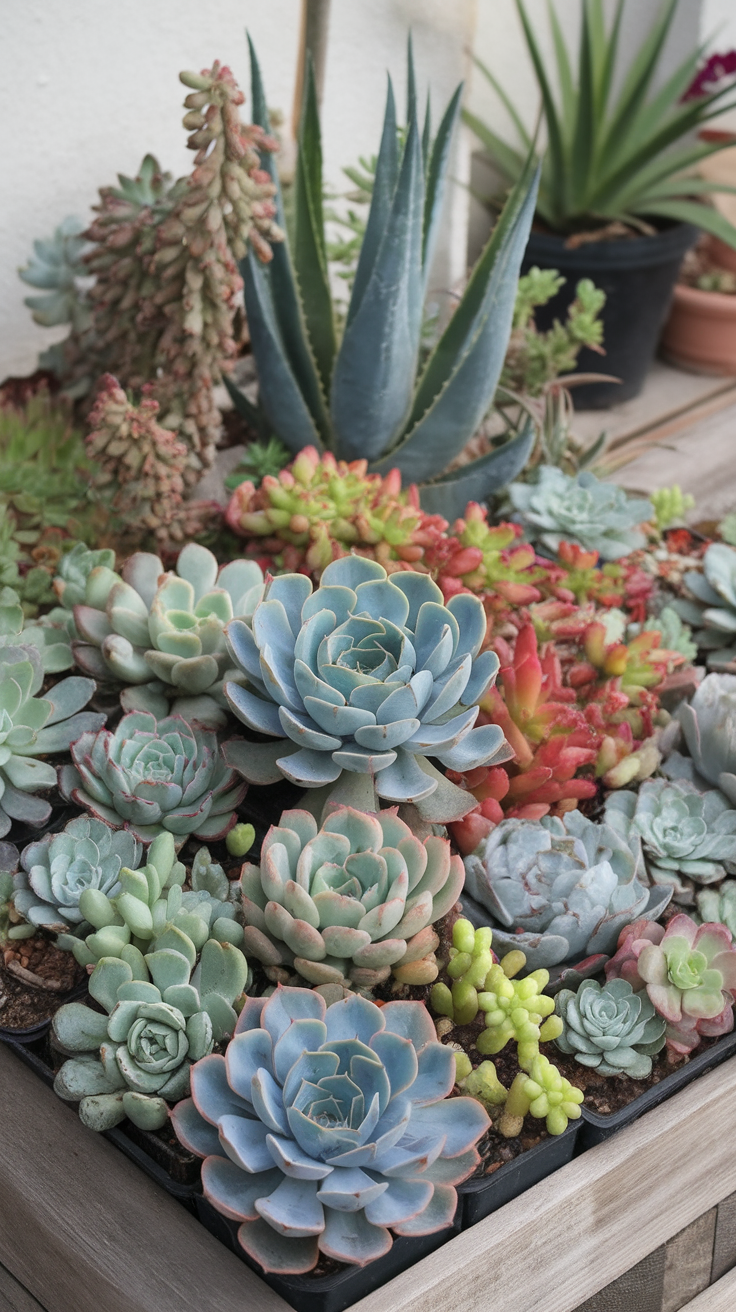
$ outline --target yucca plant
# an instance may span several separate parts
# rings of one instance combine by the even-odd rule
[[[519,270],[534,211],[538,175],[532,152],[447,327],[423,366],[420,361],[423,308],[445,186],[451,140],[459,109],[461,88],[456,89],[432,141],[429,112],[420,131],[411,50],[406,130],[398,132],[394,95],[390,82],[371,205],[341,342],[337,340],[335,311],[329,289],[323,207],[320,129],[313,73],[307,68],[295,186],[292,240],[275,248],[268,268],[247,254],[241,264],[249,326],[259,378],[259,405],[270,429],[294,452],[310,445],[344,460],[368,458],[370,472],[385,473],[397,466],[406,482],[420,483],[423,508],[451,517],[461,513],[470,497],[481,499],[504,486],[524,466],[534,440],[531,425],[509,443],[435,482],[476,431],[493,400],[510,335]],[[258,62],[251,43],[253,115],[267,129],[268,117]],[[234,402],[252,419],[252,406],[231,383]],[[269,155],[262,162],[278,183],[275,161]]]
[[[582,18],[577,70],[565,42],[553,3],[547,2],[557,68],[552,79],[523,0],[515,0],[540,91],[548,144],[537,201],[537,214],[553,232],[566,233],[594,228],[611,221],[621,221],[641,230],[651,219],[693,223],[736,247],[736,228],[714,209],[696,198],[712,192],[734,190],[691,174],[698,163],[730,142],[700,142],[693,137],[706,122],[736,105],[736,99],[726,103],[732,83],[705,94],[693,94],[692,86],[704,48],[695,49],[663,82],[659,78],[661,59],[679,0],[665,1],[620,86],[616,77],[619,37],[626,0],[617,0],[610,28],[605,21],[603,0],[582,0]],[[489,69],[477,58],[475,62],[510,114],[519,139],[514,147],[476,116],[464,110],[464,121],[476,132],[506,180],[516,185],[524,174],[531,139],[510,96]]]

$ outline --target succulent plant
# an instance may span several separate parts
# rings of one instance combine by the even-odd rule
[[[564,1027],[555,1040],[561,1051],[574,1057],[581,1065],[596,1069],[600,1074],[610,1076],[624,1074],[633,1079],[646,1079],[651,1073],[652,1059],[665,1045],[665,1019],[659,1015],[645,992],[634,992],[627,980],[615,977],[602,985],[593,979],[584,979],[576,992],[564,988],[557,993],[555,1005]]]
[[[51,814],[51,804],[36,795],[38,791],[56,787],[57,777],[55,767],[40,758],[68,750],[70,744],[85,734],[95,734],[105,722],[105,715],[82,710],[96,689],[93,680],[74,676],[63,679],[48,690],[42,698],[38,696],[44,681],[43,663],[39,652],[33,645],[0,646],[0,838],[8,832],[14,819],[35,827],[44,824]]]
[[[722,880],[728,872],[736,872],[736,814],[722,794],[714,789],[702,794],[694,785],[684,780],[655,779],[644,782],[637,793],[623,790],[609,795],[605,808],[605,821],[627,840],[632,831],[641,837],[649,874],[656,884],[672,884],[674,899],[686,905],[695,903],[691,880],[698,884],[709,884]]]
[[[368,988],[388,978],[392,970],[403,983],[420,984],[431,982],[439,971],[433,954],[440,941],[432,926],[456,903],[465,879],[461,859],[451,855],[448,840],[431,835],[422,842],[398,816],[396,807],[371,815],[341,805],[332,810],[320,828],[309,811],[284,811],[277,827],[272,827],[263,842],[260,867],[246,863],[241,875],[246,952],[261,961],[274,978],[285,978],[284,966],[292,967],[312,984],[338,983]]]
[[[699,648],[707,652],[707,666],[714,670],[727,669],[732,672],[736,658],[736,550],[723,542],[712,542],[707,548],[702,559],[702,571],[690,570],[684,574],[683,583],[690,596],[686,598],[676,598],[671,605],[682,619],[694,628],[694,639]]]
[[[572,958],[613,952],[621,928],[645,913],[653,921],[663,912],[671,897],[671,888],[646,886],[639,837],[624,841],[609,825],[593,823],[578,811],[571,811],[562,818],[545,817],[538,821],[506,819],[487,836],[476,853],[466,858],[466,892],[495,917],[492,927],[497,947],[523,950],[532,969],[553,966]]]
[[[43,295],[26,297],[23,303],[31,309],[34,322],[48,327],[71,323],[77,331],[84,331],[88,325],[89,313],[81,281],[85,278],[86,270],[82,257],[88,245],[83,235],[84,223],[75,216],[68,216],[57,226],[51,239],[33,241],[33,253],[26,266],[18,270],[22,280],[29,285],[42,291]]]
[[[697,922],[717,922],[725,925],[736,938],[736,879],[726,879],[716,887],[708,887],[700,889],[696,894],[695,900],[698,912],[691,913]]]
[[[103,567],[113,573],[115,566],[115,551],[109,548],[97,549],[89,549],[84,542],[77,542],[60,560],[57,573],[53,581],[53,588],[60,606],[56,609],[65,611],[65,621],[71,633],[75,632],[73,624],[73,610],[76,605],[85,603],[87,599],[87,581],[93,569]]]
[[[233,856],[242,857],[251,849],[255,841],[255,827],[251,824],[242,822],[235,825],[226,836],[226,844],[228,852]]]
[[[315,592],[306,576],[294,574],[274,578],[253,614],[252,628],[240,620],[228,624],[228,643],[236,665],[245,673],[247,684],[225,683],[225,694],[236,715],[250,728],[276,739],[275,744],[231,743],[224,749],[227,759],[252,782],[272,783],[284,776],[300,786],[312,788],[336,783],[344,771],[374,780],[378,796],[394,802],[421,802],[435,794],[436,819],[452,818],[452,808],[470,809],[467,800],[426,760],[430,756],[455,769],[504,759],[508,753],[500,728],[474,729],[478,701],[494,678],[499,662],[491,652],[478,655],[485,633],[485,618],[479,600],[464,593],[443,606],[441,590],[427,576],[402,570],[389,579],[378,562],[348,556],[328,566]]]
[[[457,1082],[459,1088],[470,1096],[475,1098],[491,1112],[505,1104],[508,1092],[499,1079],[494,1064],[488,1060],[481,1062],[477,1068],[472,1069],[469,1058],[464,1052],[455,1051]]]
[[[447,972],[453,982],[451,988],[441,982],[434,985],[430,993],[431,1008],[436,1014],[448,1017],[454,1024],[469,1024],[476,1016],[479,1008],[478,993],[484,989],[486,977],[497,959],[492,950],[492,930],[488,927],[474,928],[470,921],[460,916],[454,923]]]
[[[683,493],[679,485],[676,484],[670,487],[664,487],[654,490],[650,495],[650,499],[654,508],[654,522],[657,529],[662,532],[669,528],[683,523],[687,514],[695,507],[695,499],[691,494]]]
[[[580,1106],[584,1099],[583,1092],[566,1079],[548,1058],[536,1051],[525,1064],[526,1068],[516,1076],[506,1098],[503,1113],[496,1127],[504,1137],[515,1137],[521,1133],[524,1117],[529,1114],[538,1119],[544,1119],[548,1133],[556,1135],[564,1132],[570,1119],[577,1119],[581,1116]]]
[[[207,940],[195,971],[190,960],[173,947],[160,948],[142,957],[136,972],[124,960],[108,956],[97,964],[89,979],[89,993],[104,1009],[105,1015],[78,1002],[66,1003],[54,1014],[54,1036],[65,1052],[96,1055],[72,1056],[60,1068],[53,1087],[61,1098],[80,1102],[79,1115],[84,1124],[97,1132],[111,1128],[127,1117],[144,1130],[160,1129],[168,1120],[167,1100],[173,1102],[188,1095],[191,1064],[210,1053],[215,1043],[232,1034],[237,1017],[232,1005],[242,993],[247,979],[247,964],[242,952],[231,944]]]
[[[62,768],[60,779],[62,794],[114,828],[128,828],[141,842],[149,842],[165,830],[173,834],[179,847],[190,834],[205,840],[222,838],[237,821],[236,809],[245,794],[246,785],[237,783],[234,771],[227,765],[214,732],[175,715],[158,720],[147,712],[132,712],[123,716],[113,732],[94,727],[78,733],[72,747],[73,764]]]
[[[629,498],[623,490],[615,485],[601,482],[590,472],[583,472],[572,478],[554,466],[541,466],[535,483],[512,483],[508,489],[511,500],[528,535],[552,553],[556,553],[562,541],[576,543],[584,549],[597,551],[603,561],[616,560],[645,545],[645,537],[639,526],[652,518],[653,508],[650,502],[641,498]]]
[[[384,475],[367,473],[367,460],[337,461],[330,451],[320,455],[312,445],[300,451],[294,462],[275,477],[266,475],[257,491],[252,482],[242,482],[234,491],[226,513],[226,521],[236,534],[249,538],[248,550],[259,557],[270,556],[276,570],[303,571],[318,580],[327,564],[353,551],[377,560],[388,569],[407,567],[423,561],[428,549],[443,535],[448,523],[440,516],[421,511],[415,486],[401,492],[401,477],[397,468]]]
[[[446,599],[465,589],[481,597],[489,622],[488,637],[494,625],[503,623],[514,609],[540,600],[543,594],[541,589],[548,577],[548,568],[536,555],[531,544],[520,542],[522,530],[520,525],[510,523],[488,524],[488,510],[472,500],[465,509],[463,517],[456,520],[449,535],[440,536],[426,554],[426,560]]]
[[[171,1116],[176,1133],[186,1148],[202,1157],[202,1186],[212,1206],[240,1224],[238,1242],[266,1271],[297,1273],[311,1270],[321,1255],[360,1266],[388,1252],[394,1235],[424,1235],[451,1225],[456,1207],[456,1185],[470,1174],[479,1160],[474,1144],[490,1125],[480,1103],[470,1098],[448,1098],[455,1081],[454,1052],[438,1042],[428,1013],[420,1002],[390,1002],[381,1008],[356,994],[328,1006],[317,992],[279,987],[269,999],[248,997],[225,1057],[213,1054],[192,1069],[192,1100],[178,1104]]]
[[[568,309],[564,324],[556,318],[550,330],[541,333],[535,326],[534,311],[554,298],[567,281],[555,269],[544,269],[534,266],[519,279],[514,316],[513,329],[501,378],[501,387],[530,396],[538,396],[548,384],[562,374],[574,372],[578,356],[583,347],[600,351],[603,338],[603,325],[599,317],[607,296],[587,278],[578,281],[575,297]]]
[[[137,868],[141,855],[141,845],[128,830],[115,831],[100,821],[81,816],[70,820],[61,832],[47,835],[25,847],[21,855],[22,872],[16,877],[14,903],[16,909],[31,924],[62,932],[75,929],[85,920],[79,905],[82,892],[92,889],[113,898],[121,891],[120,876],[123,867]]]
[[[731,1031],[734,1025],[733,1006],[736,987],[736,954],[730,930],[722,924],[708,922],[699,926],[687,915],[679,914],[669,921],[666,931],[648,935],[649,941],[636,940],[627,946],[629,954],[636,952],[636,972],[656,1010],[667,1021],[666,1038],[668,1046],[678,1053],[687,1054],[698,1046],[702,1036],[718,1036]],[[612,974],[621,967],[615,957],[610,964]],[[629,978],[633,973],[632,964],[628,967]]]
[[[71,668],[74,662],[71,646],[67,632],[58,624],[52,623],[46,615],[38,621],[26,620],[19,595],[10,587],[0,587],[0,649],[21,645],[34,647],[41,661],[44,674],[58,673]]]
[[[320,133],[316,94],[311,74],[307,79],[297,164],[293,244],[274,248],[274,262],[265,270],[251,254],[241,263],[250,336],[259,379],[259,402],[270,429],[295,453],[309,445],[343,460],[368,459],[371,474],[398,468],[405,482],[419,482],[423,509],[451,517],[462,512],[471,494],[482,500],[521,471],[533,444],[531,425],[510,442],[440,480],[436,479],[476,432],[493,400],[512,324],[518,272],[528,235],[536,188],[533,158],[507,205],[449,323],[425,363],[420,367],[423,311],[459,100],[459,88],[446,109],[434,142],[426,121],[423,150],[414,92],[410,97],[407,132],[398,136],[393,92],[390,84],[372,201],[342,337],[338,345],[326,257]],[[255,118],[268,131],[268,117],[258,64],[252,50],[252,80]],[[233,398],[250,416],[253,406],[233,388]],[[276,164],[272,155],[263,163],[276,181]],[[415,86],[410,56],[409,85]]]
[[[232,494],[244,482],[250,482],[257,488],[266,476],[277,478],[282,470],[290,463],[293,454],[277,438],[272,437],[265,441],[255,439],[248,444],[242,458],[230,474],[224,480],[225,489]]]
[[[678,706],[677,713],[692,760],[692,765],[699,778],[694,778],[697,787],[701,780],[718,787],[732,804],[736,805],[736,675],[712,673],[706,676],[695,692],[690,703],[683,702]]]
[[[223,629],[233,615],[248,621],[263,589],[263,575],[255,561],[236,560],[219,568],[214,554],[197,543],[189,543],[179,552],[175,571],[166,572],[159,556],[138,551],[127,560],[120,576],[103,563],[87,572],[83,601],[73,605],[74,621],[80,640],[73,645],[78,664],[101,682],[118,681],[127,686],[121,696],[126,710],[144,709],[158,715],[166,713],[168,698],[174,698],[174,713],[197,715],[198,720],[218,724],[225,720],[218,706],[225,705],[221,690],[222,678],[230,666]],[[81,579],[75,582],[74,595],[78,595]]]
[[[628,631],[629,636],[637,635],[645,626],[647,630],[661,633],[661,646],[668,650],[678,652],[687,662],[691,663],[696,660],[698,652],[697,642],[693,641],[691,628],[683,619],[674,604],[665,606],[656,616],[648,616],[644,625],[630,625]]]

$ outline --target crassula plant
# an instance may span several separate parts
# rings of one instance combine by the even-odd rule
[[[191,1063],[211,1052],[214,1043],[231,1034],[237,1019],[232,1005],[242,993],[247,980],[247,962],[237,947],[210,940],[204,944],[196,970],[182,953],[169,946],[145,955],[136,971],[124,960],[108,956],[97,964],[89,979],[89,993],[105,1012],[98,1012],[77,1001],[62,1005],[53,1018],[54,1035],[61,1048],[74,1055],[59,1070],[54,1087],[60,1097],[80,1103],[79,1116],[89,1128],[100,1131],[111,1128],[127,1117],[142,1129],[160,1129],[168,1119],[167,1101],[174,1102],[188,1094]]]
[[[114,830],[101,821],[80,815],[67,823],[63,831],[45,836],[25,847],[21,855],[21,870],[16,877],[13,901],[16,909],[30,924],[61,932],[72,931],[85,920],[80,908],[80,897],[89,890],[114,898],[121,890],[120,875],[123,867],[137,869],[143,847],[128,830]]]
[[[640,526],[652,518],[654,511],[650,502],[642,498],[631,498],[615,484],[601,482],[591,472],[583,472],[571,477],[555,466],[541,466],[534,482],[510,484],[509,491],[512,503],[528,536],[555,555],[562,541],[574,543],[586,550],[596,551],[603,561],[616,560],[645,545],[646,538]]]
[[[650,877],[657,883],[673,885],[675,900],[689,906],[695,902],[693,884],[709,884],[723,880],[727,872],[736,871],[736,813],[717,789],[701,793],[687,780],[654,779],[644,782],[637,793],[622,789],[608,797],[605,808],[605,821],[625,838],[634,832],[641,837]]]
[[[296,1273],[311,1271],[321,1255],[360,1266],[389,1252],[393,1235],[425,1235],[451,1225],[457,1202],[455,1186],[472,1172],[479,1160],[475,1145],[490,1123],[480,1103],[471,1098],[448,1098],[455,1082],[454,1052],[438,1042],[428,1013],[422,1003],[393,1001],[380,1008],[357,994],[329,1005],[314,991],[279,987],[271,998],[248,998],[224,1057],[213,1053],[192,1069],[192,1100],[178,1104],[171,1119],[183,1145],[203,1158],[202,1179],[205,1196],[223,1215],[240,1222],[238,1242],[267,1272]]]
[[[448,840],[431,835],[421,841],[398,816],[395,808],[369,814],[341,805],[329,813],[320,829],[309,811],[284,811],[277,827],[271,827],[262,846],[260,866],[244,864],[241,880],[246,952],[263,963],[271,977],[286,979],[288,966],[311,983],[371,987],[393,974],[404,983],[423,984],[436,979],[438,968],[433,954],[440,941],[432,925],[452,908],[464,884],[462,859],[451,854]]]
[[[238,782],[234,771],[227,765],[214,731],[175,715],[159,720],[147,712],[132,712],[122,717],[114,731],[101,730],[83,732],[72,745],[72,764],[62,768],[59,781],[63,794],[112,827],[129,829],[141,842],[149,842],[165,831],[173,834],[179,846],[192,834],[204,840],[222,839],[237,820],[236,809],[245,794],[246,785]]]
[[[593,979],[584,979],[576,993],[569,989],[559,990],[554,1003],[564,1028],[555,1040],[561,1051],[574,1057],[581,1065],[596,1069],[600,1074],[611,1076],[624,1074],[635,1079],[646,1079],[652,1071],[652,1059],[665,1045],[666,1020],[655,1011],[654,1004],[644,991],[634,992],[630,983],[623,978],[612,978],[602,985]]]
[[[638,837],[626,842],[609,825],[597,824],[575,810],[561,818],[545,817],[541,821],[504,820],[483,841],[477,851],[465,859],[467,893],[494,917],[493,932],[497,948],[522,950],[532,968],[553,966],[569,959],[613,952],[621,929],[645,912],[652,920],[661,915],[671,898],[671,888],[647,886]]]
[[[733,946],[731,932],[725,925],[714,923],[697,924],[686,914],[678,914],[668,923],[666,931],[662,927],[645,921],[631,927],[629,934],[621,934],[617,953],[606,965],[607,979],[626,978],[634,988],[644,988],[658,1013],[666,1019],[666,1043],[676,1053],[687,1054],[697,1047],[704,1036],[712,1037],[731,1032],[734,1024],[733,1008],[736,985],[736,950]]]
[[[476,598],[463,593],[444,605],[441,591],[428,576],[403,570],[388,577],[380,563],[355,556],[329,564],[316,591],[305,575],[289,574],[273,578],[253,614],[252,626],[234,619],[226,628],[231,653],[247,683],[225,683],[225,693],[234,712],[249,728],[273,739],[271,743],[233,742],[223,748],[226,759],[252,783],[269,784],[283,777],[308,789],[336,784],[344,772],[355,780],[374,781],[377,796],[393,802],[429,803],[431,819],[449,819],[470,809],[473,801],[449,784],[428,758],[457,770],[507,758],[508,750],[498,727],[474,728],[479,700],[495,677],[499,662],[492,652],[480,653],[487,628],[482,606]]]

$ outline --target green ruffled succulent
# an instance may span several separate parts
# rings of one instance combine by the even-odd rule
[[[535,542],[539,542],[555,556],[562,541],[574,543],[586,550],[597,551],[603,561],[616,560],[645,545],[646,539],[640,526],[651,519],[654,510],[651,502],[642,498],[630,498],[619,486],[599,481],[591,472],[582,472],[571,478],[556,466],[541,466],[535,483],[512,483],[508,490],[513,505],[528,537]]]
[[[699,648],[707,652],[707,666],[715,670],[734,670],[736,659],[736,549],[721,542],[709,544],[703,558],[703,573],[696,570],[686,572],[683,579],[684,584],[690,594],[690,598],[678,598],[672,604],[679,616],[695,629],[694,638]]]
[[[215,1043],[231,1035],[238,1019],[232,1004],[242,995],[247,979],[247,962],[241,951],[232,944],[208,940],[203,946],[197,967],[174,947],[159,948],[141,957],[135,970],[124,960],[109,956],[98,962],[89,979],[89,993],[104,1009],[104,1014],[75,1001],[64,1005],[56,1013],[53,1023],[55,1039],[66,1052],[92,1055],[73,1056],[61,1066],[53,1087],[60,1097],[80,1103],[80,1119],[92,1130],[103,1131],[120,1123],[126,1116],[142,1129],[160,1129],[168,1120],[167,1102],[176,1102],[188,1095],[191,1064],[211,1052]]]
[[[85,922],[79,900],[88,889],[113,898],[121,891],[120,874],[123,867],[137,868],[141,855],[141,845],[129,831],[112,829],[100,821],[81,816],[70,821],[60,833],[48,834],[25,847],[21,855],[22,870],[17,874],[13,901],[16,909],[30,924],[61,932],[73,930]]]
[[[392,809],[371,815],[343,806],[332,810],[320,829],[309,811],[284,811],[278,826],[270,830],[261,849],[261,867],[245,864],[241,875],[246,952],[260,960],[274,979],[286,980],[285,966],[291,967],[311,983],[370,987],[388,978],[392,968],[399,981],[414,984],[430,983],[439,973],[433,952],[440,942],[433,926],[455,904],[465,879],[460,857],[451,855],[449,841],[431,835],[422,842]]]
[[[39,697],[44,680],[43,660],[35,646],[20,645],[0,647],[0,838],[8,832],[14,820],[34,826],[43,825],[51,814],[51,804],[36,795],[39,791],[56,787],[57,771],[43,758],[66,750],[83,734],[97,732],[105,722],[106,715],[83,710],[95,690],[94,680],[88,678],[70,677],[63,679]]]
[[[634,992],[630,983],[623,979],[611,979],[603,985],[592,979],[585,979],[576,992],[564,988],[556,996],[556,1010],[563,1023],[563,1031],[556,1039],[557,1046],[582,1065],[596,1069],[600,1074],[610,1076],[624,1074],[634,1079],[646,1079],[651,1073],[652,1059],[665,1045],[666,1020],[656,1013],[654,1006],[645,992]]]
[[[721,881],[727,873],[736,872],[736,814],[723,794],[716,790],[701,793],[694,785],[685,780],[653,779],[644,782],[637,793],[621,790],[611,793],[605,805],[605,821],[627,840],[634,833],[641,837],[649,874],[655,883],[672,885],[674,899],[686,906],[695,903],[693,884],[708,884]]]
[[[158,555],[137,551],[123,566],[121,578],[105,562],[88,570],[89,558],[80,556],[69,568],[73,596],[78,595],[85,572],[84,600],[73,604],[74,621],[80,640],[73,644],[77,664],[101,682],[125,685],[121,700],[126,710],[147,710],[165,716],[172,698],[174,713],[195,714],[199,720],[220,725],[223,721],[222,677],[237,678],[237,671],[231,670],[224,638],[224,626],[236,616],[247,623],[263,591],[263,574],[255,561],[235,560],[220,568],[212,552],[191,542],[180,551],[175,570],[167,573]],[[66,606],[69,587],[59,585],[59,593]]]

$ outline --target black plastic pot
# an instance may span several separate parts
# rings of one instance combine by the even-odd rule
[[[456,1187],[460,1201],[459,1221],[461,1230],[467,1229],[544,1179],[573,1158],[579,1133],[583,1126],[582,1119],[570,1122],[563,1134],[549,1137],[502,1166],[489,1177],[472,1179]]]
[[[671,225],[653,236],[587,243],[572,249],[565,246],[565,237],[532,232],[521,268],[525,273],[533,266],[558,270],[567,280],[557,295],[534,314],[537,327],[542,331],[548,330],[556,318],[563,321],[580,279],[589,278],[607,295],[602,315],[605,356],[588,349],[581,351],[575,372],[592,372],[608,374],[622,382],[588,384],[575,388],[574,397],[576,408],[603,409],[638,395],[652,362],[667,315],[682,258],[698,238],[700,229],[685,223]]]
[[[245,1253],[237,1241],[238,1223],[221,1216],[201,1193],[195,1200],[197,1217],[212,1235],[221,1241],[298,1312],[342,1312],[436,1250],[458,1233],[457,1217],[454,1225],[442,1231],[418,1238],[397,1238],[386,1255],[361,1268],[348,1266],[330,1275],[318,1276],[283,1276],[267,1273]]]
[[[579,1147],[581,1151],[603,1142],[618,1131],[631,1124],[641,1116],[668,1099],[692,1081],[736,1054],[736,1030],[720,1039],[710,1047],[698,1052],[685,1064],[645,1091],[624,1108],[610,1115],[601,1115],[583,1106]]]
[[[44,1038],[50,1029],[53,1018],[49,1018],[29,1027],[15,1028],[0,1026],[0,1042],[12,1044],[32,1044]],[[58,1006],[61,1007],[65,1003],[85,997],[87,993],[87,984],[86,979],[67,992],[58,996]]]

